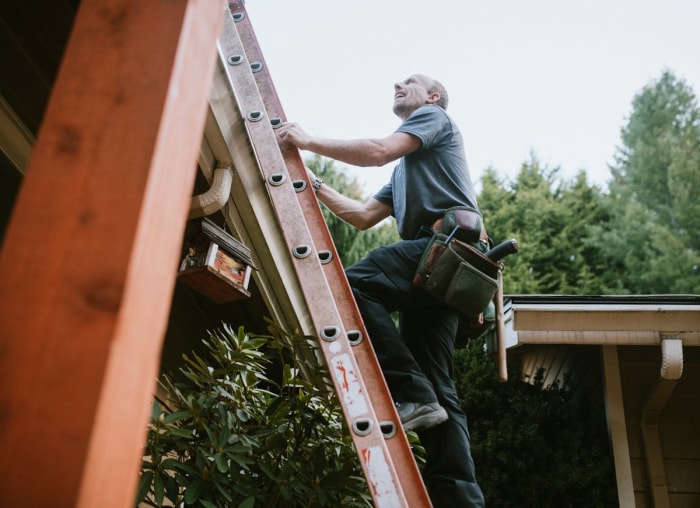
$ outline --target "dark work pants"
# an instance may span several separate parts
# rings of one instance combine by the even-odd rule
[[[482,492],[476,481],[466,416],[462,410],[452,377],[452,358],[459,317],[458,312],[441,303],[425,292],[413,286],[412,281],[418,262],[429,241],[429,236],[414,240],[408,240],[374,250],[369,256],[348,268],[346,273],[392,396],[396,402],[439,402],[447,411],[449,419],[438,426],[418,433],[426,450],[427,460],[423,476],[434,508],[479,507],[485,506]],[[399,329],[395,325],[391,315],[395,311],[399,311]]]

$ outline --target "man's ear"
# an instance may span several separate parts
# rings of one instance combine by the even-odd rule
[[[430,92],[427,99],[426,100],[426,104],[436,104],[440,99],[440,94],[437,92]]]

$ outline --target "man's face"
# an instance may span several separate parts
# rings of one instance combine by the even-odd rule
[[[405,80],[394,85],[394,95],[393,112],[402,119],[406,119],[410,114],[424,104],[436,102],[439,95],[435,93],[430,93],[431,80],[427,76],[419,75],[413,75]]]

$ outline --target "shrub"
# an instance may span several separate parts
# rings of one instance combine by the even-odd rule
[[[542,369],[531,384],[521,380],[518,372],[511,372],[506,383],[498,382],[495,367],[479,340],[455,354],[455,380],[468,419],[478,479],[489,506],[528,508],[606,507],[617,506],[617,492],[606,427],[602,395],[595,393],[578,393],[568,384],[544,387]]]
[[[314,339],[285,332],[271,325],[271,336],[255,336],[224,326],[203,340],[208,356],[185,355],[178,381],[164,375],[161,384],[168,400],[156,399],[147,437],[147,442],[136,502],[153,506],[172,505],[251,508],[344,506],[353,507],[371,507],[368,490],[351,441],[345,430],[337,399],[322,388],[326,385],[324,370],[320,366],[303,380],[295,363],[295,357],[315,358]],[[279,374],[276,381],[268,373],[272,370]]]

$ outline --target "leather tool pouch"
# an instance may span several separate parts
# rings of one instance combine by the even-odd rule
[[[437,231],[431,239],[419,262],[413,281],[414,285],[423,289],[435,297],[469,316],[477,316],[489,305],[496,293],[499,265],[488,258],[477,249],[454,238],[453,234],[448,235]]]
[[[454,232],[454,238],[466,243],[475,243],[479,241],[483,227],[483,222],[482,217],[478,210],[470,207],[462,206],[447,209],[442,217],[435,222],[432,227],[433,230],[447,235]]]

